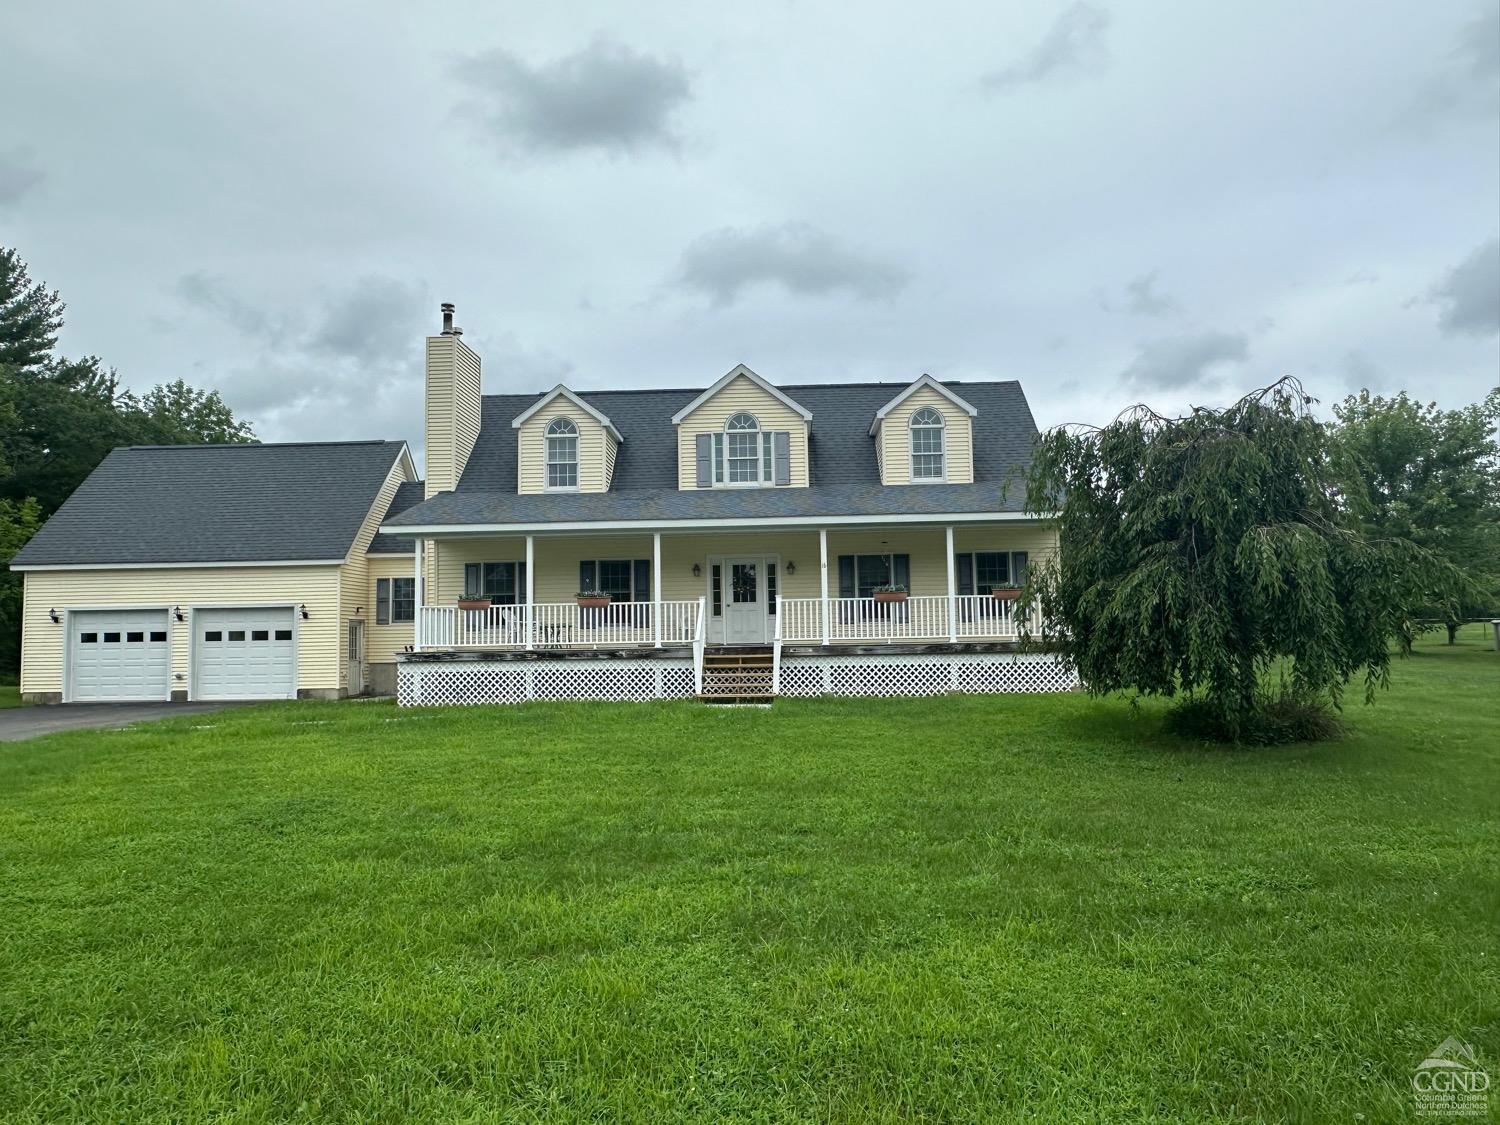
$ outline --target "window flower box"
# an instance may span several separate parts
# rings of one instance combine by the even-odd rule
[[[875,587],[872,591],[873,600],[879,604],[893,604],[906,602],[909,595],[907,590],[904,586],[897,584],[888,585]]]
[[[1023,590],[1018,586],[1003,586],[992,589],[992,596],[995,600],[1007,602],[1018,600]]]
[[[608,607],[611,603],[610,594],[593,591],[582,591],[575,595],[576,604],[581,608],[600,609]]]
[[[492,605],[490,597],[472,596],[463,596],[458,599],[457,604],[460,611],[477,611],[488,610]]]

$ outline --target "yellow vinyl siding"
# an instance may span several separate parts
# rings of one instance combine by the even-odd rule
[[[696,438],[698,434],[720,432],[730,416],[741,410],[754,414],[764,431],[784,430],[790,432],[790,485],[796,487],[808,487],[808,437],[807,424],[801,415],[768,393],[747,377],[741,375],[733,380],[684,419],[678,426],[679,489],[697,488],[696,455]]]
[[[404,455],[397,459],[381,487],[354,540],[345,564],[340,570],[340,617],[345,622],[357,616],[371,623],[374,619],[374,604],[370,597],[371,584],[369,575],[367,551],[401,483],[414,478],[408,466],[408,458]],[[347,688],[347,661],[342,659],[338,661],[339,687]],[[413,571],[409,564],[408,573]]]
[[[887,485],[911,484],[910,433],[909,424],[912,414],[923,407],[933,407],[941,413],[944,419],[945,482],[950,483],[973,483],[972,452],[972,420],[968,414],[929,386],[924,386],[904,400],[885,417],[876,433],[877,455],[883,483]]]
[[[600,423],[563,396],[559,395],[525,422],[517,433],[518,479],[518,494],[534,494],[546,491],[546,429],[555,418],[564,417],[571,419],[578,428],[578,492],[602,492],[607,490],[607,480],[614,461],[613,440]]]
[[[331,566],[225,567],[26,572],[23,613],[21,692],[26,693],[62,692],[67,625],[51,623],[48,610],[83,609],[101,607],[182,607],[185,617],[188,609],[243,605],[306,605],[310,619],[296,621],[298,653],[297,686],[299,690],[337,690],[342,677],[343,624],[340,615],[339,567]],[[173,691],[189,689],[189,621],[178,622],[169,615]]]
[[[440,492],[453,490],[479,436],[481,407],[481,364],[479,356],[456,336],[437,336],[426,339],[425,496],[429,498]]]
[[[604,475],[604,490],[607,491],[612,487],[613,477],[617,456],[619,443],[611,434],[606,431],[604,437],[605,468]]]
[[[376,554],[367,556],[368,584],[365,595],[363,617],[366,621],[366,658],[369,663],[392,663],[396,653],[413,643],[413,623],[407,622],[379,625],[377,621],[376,580],[383,578],[412,578],[414,574],[414,559],[410,556]]]

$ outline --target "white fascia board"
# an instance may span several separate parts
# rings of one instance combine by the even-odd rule
[[[977,409],[961,397],[928,374],[923,374],[920,378],[909,385],[877,411],[868,434],[872,437],[878,429],[881,421],[896,407],[915,392],[924,388],[930,388],[964,411],[971,417],[977,416]]]
[[[607,416],[583,400],[563,384],[560,383],[543,395],[535,404],[512,420],[512,428],[518,429],[530,418],[556,398],[560,396],[565,398],[579,409],[600,423],[618,442],[622,442],[623,438]]]
[[[732,518],[705,520],[669,520],[556,522],[533,524],[508,524],[432,525],[382,528],[382,533],[412,537],[425,537],[437,535],[493,535],[497,534],[574,533],[582,531],[652,531],[729,530],[750,528],[825,527],[854,525],[873,526],[892,524],[930,524],[1040,522],[1055,518],[1053,513],[1042,514],[981,512],[977,513],[931,513],[892,515],[799,516],[772,518]]]
[[[743,364],[739,364],[686,406],[673,415],[671,420],[674,425],[678,425],[693,412],[709,400],[736,378],[743,376],[783,404],[797,413],[809,424],[812,418],[812,413]]]
[[[341,566],[345,564],[345,559],[312,560],[247,561],[231,562],[160,562],[126,563],[44,564],[11,564],[10,569],[17,572],[36,571],[152,570],[157,569],[218,569]]]

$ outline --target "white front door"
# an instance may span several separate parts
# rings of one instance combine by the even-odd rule
[[[723,560],[724,586],[724,624],[726,644],[765,644],[769,638],[767,603],[767,574],[766,559],[758,557],[744,558],[727,558]]]
[[[364,639],[364,620],[355,618],[348,621],[346,664],[347,692],[351,695],[362,695],[365,690]]]

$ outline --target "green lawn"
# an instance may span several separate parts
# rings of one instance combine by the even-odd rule
[[[20,706],[18,685],[0,683],[0,710]]]
[[[1456,650],[1430,645],[1394,669],[1394,687],[1375,708],[1351,707],[1352,736],[1339,744],[1251,751],[1194,748],[1159,734],[1159,709],[1075,696],[779,703],[771,710],[612,704],[418,712],[365,703],[276,705],[0,747],[0,1121],[956,1120],[1410,1120],[1412,1068],[1448,1035],[1471,1041],[1500,1083],[1500,660],[1474,628]]]

